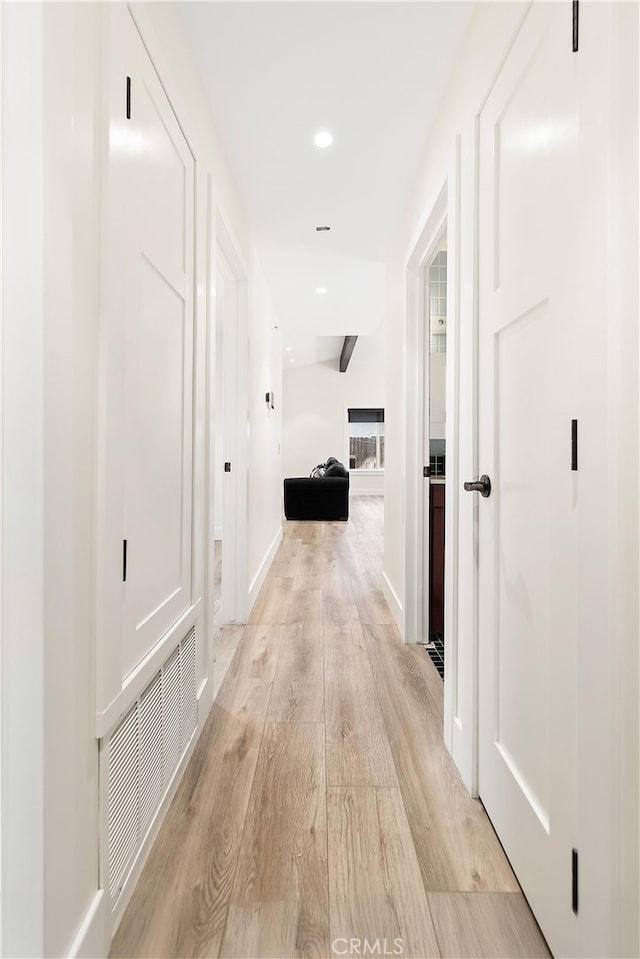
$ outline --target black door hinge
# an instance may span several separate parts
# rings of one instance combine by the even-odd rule
[[[577,419],[572,419],[571,424],[571,471],[578,471],[578,423]]]
[[[227,462],[224,463],[224,472],[229,473],[231,472],[231,463],[227,461]]]
[[[126,118],[131,120],[131,79],[128,75],[126,78]]]
[[[123,548],[122,571],[122,576],[123,582],[127,582],[127,542],[126,538],[123,542]]]
[[[578,52],[579,44],[579,0],[573,0],[572,7],[572,52]]]
[[[574,847],[572,850],[572,910],[574,914],[578,915],[578,850]]]

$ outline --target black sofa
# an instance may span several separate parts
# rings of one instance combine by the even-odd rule
[[[332,460],[334,465],[342,469],[329,469],[334,475],[287,478],[284,479],[284,508],[286,520],[335,520],[346,521],[349,517],[349,473],[338,461]],[[341,471],[344,475],[335,475]]]

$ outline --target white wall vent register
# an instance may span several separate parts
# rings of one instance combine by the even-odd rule
[[[108,882],[112,905],[116,903],[144,838],[196,726],[196,636],[194,627],[175,649],[108,738]]]

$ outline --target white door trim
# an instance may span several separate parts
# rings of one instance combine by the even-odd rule
[[[3,637],[3,552],[0,548],[0,955],[3,954],[3,935],[4,921],[3,862],[3,819],[2,815],[3,803],[2,742],[3,742],[2,709],[3,696],[1,678],[3,674],[2,667],[4,638]],[[3,282],[2,229],[2,212],[4,208],[3,169],[3,156],[0,148],[0,399],[3,395],[3,318],[2,307],[4,286]],[[4,8],[0,6],[0,109],[3,109],[3,26]],[[0,414],[0,504],[3,503],[3,479],[4,469],[3,446],[3,420]],[[0,505],[0,543],[3,542],[3,527],[2,506]]]
[[[407,265],[407,340],[406,401],[407,440],[406,450],[405,603],[405,642],[414,643],[429,640],[424,633],[424,605],[429,602],[425,592],[428,576],[428,552],[424,545],[428,521],[425,511],[426,498],[422,471],[424,450],[426,396],[429,390],[429,345],[425,331],[426,313],[425,272],[445,231],[447,235],[447,313],[446,429],[445,586],[444,609],[445,635],[444,740],[471,791],[475,786],[474,777],[476,723],[475,634],[466,640],[465,655],[471,655],[472,662],[466,664],[462,680],[459,668],[458,604],[460,555],[459,550],[460,497],[461,389],[460,373],[462,348],[460,330],[462,138],[457,134],[447,176]],[[475,423],[471,424],[473,450],[476,446]],[[474,562],[473,593],[476,588],[476,566]]]
[[[216,354],[214,235],[215,231],[215,217],[213,201],[213,178],[211,173],[206,174],[206,231],[204,243],[206,256],[204,309],[205,313],[205,331],[204,466],[203,524],[205,532],[204,551],[204,577],[203,582],[205,651],[204,676],[210,677],[214,656],[213,641],[214,627],[213,620],[215,607],[214,592],[215,548],[215,421],[214,417]],[[208,714],[211,702],[207,696],[206,714]]]
[[[462,138],[456,135],[452,171],[449,182],[447,220],[447,332],[446,401],[446,428],[445,573],[444,617],[445,631],[444,732],[445,745],[463,768],[466,776],[468,765],[467,757],[473,748],[470,738],[472,730],[464,729],[459,719],[461,714],[468,714],[469,704],[460,703],[459,642],[458,619],[459,597],[459,558],[460,488],[464,477],[460,477],[461,363],[460,310],[461,246],[461,196]],[[472,445],[475,445],[476,431],[472,424]],[[456,738],[464,741],[458,745]],[[473,701],[470,705],[473,712]]]

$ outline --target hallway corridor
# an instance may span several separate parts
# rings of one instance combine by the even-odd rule
[[[246,627],[222,628],[220,664],[225,669],[225,649],[238,642],[211,713],[116,934],[110,955],[124,957],[256,957],[393,955],[409,957],[537,957],[550,955],[480,803],[470,799],[442,742],[443,685],[423,648],[403,645],[381,591],[383,499],[376,497],[352,497],[349,523],[285,523],[283,541]]]

